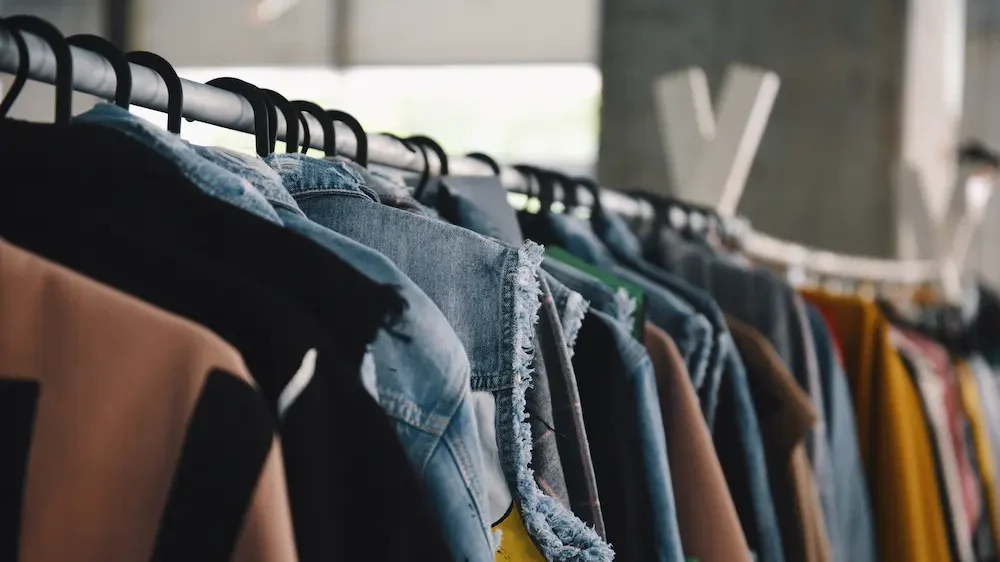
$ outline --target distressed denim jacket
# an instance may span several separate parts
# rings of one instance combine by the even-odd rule
[[[485,493],[482,482],[484,468],[469,381],[469,362],[459,339],[437,306],[384,255],[308,219],[282,184],[280,176],[263,161],[217,148],[205,156],[249,179],[272,204],[285,226],[323,245],[374,279],[399,287],[409,305],[394,333],[381,332],[372,346],[376,381],[374,394],[384,411],[395,420],[397,433],[436,507],[448,542],[457,560],[485,560],[493,558],[493,547],[488,530],[490,522],[485,513]],[[331,173],[346,170],[335,166]]]
[[[465,347],[471,367],[472,394],[489,393],[495,403],[495,437],[500,463],[527,529],[545,557],[550,560],[602,561],[614,558],[610,546],[558,502],[544,495],[534,480],[530,469],[532,434],[525,416],[525,393],[532,380],[531,357],[540,293],[538,281],[541,247],[528,241],[517,250],[464,229],[380,204],[372,194],[364,189],[360,177],[334,162],[316,160],[294,155],[277,155],[270,162],[281,176],[285,186],[308,217],[386,255],[439,306]]]
[[[469,365],[460,341],[435,304],[384,255],[308,220],[282,185],[278,174],[258,158],[189,144],[174,135],[136,117],[116,106],[99,105],[76,120],[112,127],[174,158],[189,179],[209,194],[300,233],[322,245],[379,283],[396,285],[409,306],[392,333],[380,332],[373,345],[375,370],[361,373],[366,385],[386,413],[394,419],[397,432],[414,467],[421,478],[438,513],[441,525],[456,560],[493,561],[494,550],[488,530],[490,522],[484,515],[484,492],[479,479],[483,471],[478,434],[469,394]]]

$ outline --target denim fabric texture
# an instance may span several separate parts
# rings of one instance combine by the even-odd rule
[[[572,511],[595,530],[603,538],[607,538],[599,494],[575,371],[572,364],[574,345],[590,304],[579,294],[568,289],[544,270],[540,280],[544,296],[539,322],[542,357],[548,367],[549,385],[551,392],[556,441],[562,460],[562,465]]]
[[[846,374],[837,355],[831,333],[821,312],[813,306],[807,304],[806,308],[814,341],[821,379],[827,399],[826,424],[833,468],[835,499],[829,506],[824,500],[823,507],[833,555],[836,562],[876,562],[875,532],[868,486],[861,458],[854,409]]]
[[[617,329],[613,331],[617,345],[627,367],[627,375],[635,393],[635,415],[642,443],[643,459],[653,512],[658,548],[659,560],[680,562],[684,560],[667,454],[667,448],[654,371],[651,360],[644,347],[627,330]]]
[[[336,155],[325,159],[342,164],[361,178],[362,185],[374,191],[382,203],[396,208],[432,218],[437,218],[437,213],[419,202],[412,197],[411,189],[407,186],[401,177],[394,177],[386,173],[380,173],[374,170],[369,170],[350,160]]]
[[[134,116],[116,106],[100,105],[77,118],[79,122],[111,127],[175,159],[188,178],[208,194],[311,238],[378,282],[397,286],[408,305],[395,330],[407,337],[380,332],[373,347],[377,356],[375,395],[381,406],[396,422],[397,433],[436,507],[448,544],[457,559],[492,561],[494,550],[483,508],[483,489],[476,476],[483,473],[473,412],[469,403],[468,361],[456,335],[435,305],[384,256],[307,220],[281,184],[281,178],[261,160],[240,154],[191,145],[176,136]]]
[[[704,416],[710,429],[714,426],[718,395],[727,355],[737,353],[722,312],[710,295],[662,269],[647,262],[642,255],[642,247],[640,241],[629,229],[625,221],[616,215],[600,215],[597,220],[599,224],[597,232],[612,254],[627,267],[669,290],[709,321],[714,338],[710,349],[703,378],[695,377],[694,383],[701,403]]]
[[[581,294],[571,290],[560,282],[543,267],[542,278],[550,288],[555,304],[563,337],[562,340],[569,358],[573,355],[577,336],[590,304]]]
[[[541,492],[531,473],[531,430],[525,415],[525,394],[532,380],[531,355],[540,299],[538,276],[542,249],[529,241],[516,250],[466,230],[380,204],[359,182],[345,182],[342,171],[329,172],[332,162],[278,155],[269,162],[279,172],[285,185],[307,217],[386,255],[436,303],[463,343],[470,363],[472,391],[492,393],[496,406],[495,425],[500,461],[527,528],[544,555],[551,560],[599,561],[613,559],[612,549],[595,532],[556,501]]]
[[[557,439],[557,432],[549,380],[549,372],[547,363],[542,352],[552,342],[542,342],[552,337],[547,332],[542,320],[547,316],[545,308],[554,308],[554,303],[549,296],[547,300],[543,285],[542,302],[539,321],[535,328],[534,351],[532,359],[533,379],[526,392],[526,405],[525,409],[532,434],[532,468],[535,481],[545,494],[558,501],[567,509],[572,510],[571,502]]]
[[[469,363],[458,337],[436,305],[384,255],[308,220],[282,185],[280,176],[263,160],[231,151],[198,147],[201,155],[223,168],[241,176],[269,200],[285,227],[311,239],[379,282],[396,286],[407,301],[407,309],[391,334],[383,330],[378,335],[372,348],[376,381],[374,394],[382,409],[394,420],[396,431],[418,475],[425,485],[439,515],[445,538],[457,560],[492,560],[494,548],[489,531],[491,521],[486,516],[483,483],[483,462],[469,386]],[[348,179],[353,177],[347,167],[332,170]]]
[[[543,269],[573,293],[581,295],[589,304],[589,308],[600,310],[611,317],[627,330],[631,329],[631,321],[628,317],[627,307],[611,288],[599,279],[570,265],[555,259],[547,258],[543,262]],[[580,330],[577,325],[575,331]]]
[[[655,392],[655,381],[646,380],[653,374],[651,362],[645,350],[617,320],[598,310],[591,309],[584,320],[574,361],[579,377],[580,390],[597,478],[602,494],[602,506],[609,539],[623,560],[683,561],[683,557],[673,500],[662,420],[657,399],[649,400],[650,392]]]
[[[634,414],[637,423],[636,430],[641,437],[644,464],[648,490],[644,493],[648,498],[654,519],[659,560],[683,560],[670,477],[665,437],[652,364],[644,348],[630,333],[631,327],[607,312],[616,310],[617,304],[612,290],[594,277],[556,260],[546,260],[545,266],[559,281],[571,289],[579,292],[595,306],[588,314],[598,316],[593,321],[605,324],[610,337],[606,345],[613,346],[621,362],[623,372],[621,376],[631,385],[630,394],[633,401],[627,412],[619,412],[620,415]],[[620,513],[610,512],[605,517],[621,517]],[[588,353],[607,353],[607,351],[589,350]],[[583,402],[584,412],[588,412],[588,402]]]
[[[126,109],[108,103],[99,103],[90,110],[73,118],[73,123],[97,125],[112,128],[172,159],[186,178],[210,195],[225,201],[275,223],[281,223],[276,214],[268,203],[246,180],[199,156],[200,148],[185,141],[173,134],[129,113]]]
[[[712,356],[713,338],[712,328],[708,321],[681,298],[642,274],[616,263],[609,250],[593,231],[590,224],[574,216],[553,213],[549,215],[551,226],[561,245],[576,256],[604,269],[641,288],[646,295],[647,319],[668,333],[675,342],[684,360],[697,390],[705,386]]]

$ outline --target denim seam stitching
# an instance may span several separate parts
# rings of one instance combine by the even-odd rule
[[[356,191],[333,188],[314,188],[310,189],[289,191],[295,200],[312,198],[324,195],[335,195],[355,197],[371,201],[371,199],[367,194]]]
[[[385,388],[379,385],[379,402],[386,413],[422,431],[439,437],[443,435],[451,421],[450,418],[433,413],[424,411],[416,402],[391,389]]]
[[[483,536],[494,551],[492,540],[491,527],[492,523],[486,516],[486,509],[481,495],[474,492],[478,490],[485,490],[477,472],[472,468],[473,463],[466,447],[460,446],[453,437],[450,431],[446,430],[436,448],[443,444],[454,459],[471,498],[478,517],[480,525],[483,530]]]

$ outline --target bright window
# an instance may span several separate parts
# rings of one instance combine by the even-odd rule
[[[368,132],[391,132],[401,136],[423,134],[434,138],[451,154],[482,151],[504,162],[528,161],[579,170],[589,169],[596,161],[601,80],[599,71],[593,65],[525,66],[363,67],[339,71],[311,68],[182,68],[177,71],[184,78],[202,82],[221,76],[232,76],[279,92],[291,99],[306,99],[327,108],[338,108],[354,115]],[[254,143],[252,136],[204,124],[183,122],[181,135],[192,142],[253,151]],[[165,114],[133,107],[133,112],[165,126]]]

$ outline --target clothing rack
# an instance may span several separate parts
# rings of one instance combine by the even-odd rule
[[[776,265],[801,267],[821,275],[888,283],[913,284],[938,281],[940,264],[932,260],[887,260],[846,255],[818,250],[751,231],[743,239],[743,249],[751,257]],[[238,94],[182,78],[183,98],[182,117],[250,134],[254,134],[254,114],[250,103]],[[98,54],[70,45],[73,64],[73,90],[111,100],[115,93],[116,80],[113,66]],[[397,140],[385,135],[368,134],[369,162],[411,172],[422,172],[427,165],[433,175],[441,168],[437,158],[430,150],[426,155],[410,150]],[[131,104],[166,113],[168,99],[167,84],[157,73],[148,68],[130,63],[132,78]],[[55,82],[57,65],[55,55],[47,43],[36,35],[22,32],[29,55],[29,79],[51,84]],[[606,189],[601,192],[601,203],[606,209],[631,217],[648,217],[652,215],[651,206],[628,196]],[[492,175],[492,169],[482,161],[462,156],[448,156],[448,170],[452,175]],[[0,72],[15,73],[18,65],[18,53],[15,41],[5,29],[0,28]],[[356,142],[350,128],[338,122],[336,126],[337,153],[349,157],[355,154]],[[509,189],[524,192],[528,187],[523,176],[511,167],[501,166],[501,182]],[[314,117],[303,113],[310,132],[310,147],[319,149],[323,147],[322,127]],[[277,114],[277,139],[285,139],[285,122],[280,110]],[[588,203],[588,193],[581,193],[581,202]]]

